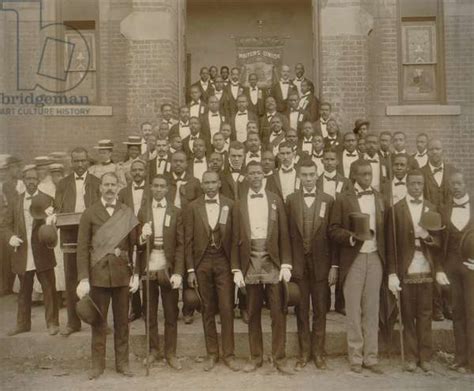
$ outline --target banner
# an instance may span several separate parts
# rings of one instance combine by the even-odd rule
[[[241,70],[241,83],[248,87],[248,75],[252,73],[256,73],[258,78],[258,86],[261,88],[269,88],[278,78],[277,70],[282,66],[282,58],[284,43],[284,39],[277,37],[235,37],[237,56],[237,65]]]

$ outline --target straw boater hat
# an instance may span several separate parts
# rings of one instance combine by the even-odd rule
[[[140,136],[128,136],[128,138],[126,142],[124,142],[122,143],[128,146],[140,146],[142,145],[141,138]]]
[[[49,155],[49,156],[51,160],[60,161],[66,159],[68,156],[69,155],[65,152],[51,152]]]
[[[22,172],[24,173],[28,171],[36,169],[37,166],[34,164],[28,164],[23,167]]]
[[[51,173],[56,172],[63,172],[64,170],[64,165],[60,163],[52,163],[49,168]]]
[[[113,142],[109,139],[103,139],[98,141],[98,145],[93,147],[96,149],[101,150],[112,150],[114,146]]]
[[[36,167],[41,167],[48,166],[52,163],[51,159],[47,156],[38,156],[34,158],[34,163]]]
[[[0,154],[0,169],[6,169],[8,168],[10,164],[9,160],[11,159],[11,155],[4,154]]]

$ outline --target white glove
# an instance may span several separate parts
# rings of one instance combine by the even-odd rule
[[[47,216],[45,222],[48,225],[52,225],[56,224],[57,218],[56,214],[51,214]]]
[[[14,235],[10,237],[9,244],[11,247],[15,247],[15,248],[20,246],[23,242],[23,240],[18,237],[19,236]]]
[[[79,283],[76,289],[76,293],[79,298],[80,299],[89,294],[90,290],[90,286],[89,281],[88,279],[82,279]]]
[[[177,289],[181,286],[182,282],[182,276],[178,274],[172,274],[170,278],[170,282],[172,289]]]
[[[132,293],[136,293],[139,288],[139,276],[138,274],[134,274],[130,279],[129,288],[129,292]]]
[[[389,279],[388,284],[389,289],[395,296],[397,293],[397,292],[401,291],[400,282],[399,278],[398,277],[395,273],[389,275]]]
[[[279,281],[285,280],[283,281],[289,282],[291,278],[291,271],[288,267],[282,266],[280,270],[279,279]]]
[[[233,280],[235,285],[239,288],[243,288],[245,285],[244,277],[241,271],[239,270],[238,270],[234,272],[234,275]]]
[[[450,283],[445,273],[443,272],[437,272],[436,275],[436,280],[438,284],[442,286],[447,285],[451,284]]]
[[[469,270],[474,271],[474,261],[468,260],[470,261],[464,262],[463,263]]]
[[[147,240],[152,234],[153,233],[152,230],[151,223],[145,223],[142,228],[142,232],[141,235],[143,241]]]
[[[425,229],[419,226],[418,225],[415,229],[415,237],[420,237],[421,239],[425,239],[429,236],[429,232]]]
[[[47,216],[52,216],[54,213],[54,208],[51,206],[49,206],[49,207],[45,209],[45,214],[46,212]]]

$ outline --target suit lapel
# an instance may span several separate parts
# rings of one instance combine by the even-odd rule
[[[282,187],[279,174],[279,170],[277,170],[274,175],[275,181],[275,183],[280,194],[284,194],[282,192]]]
[[[319,228],[322,222],[322,220],[320,217],[321,200],[319,196],[315,197],[315,203],[313,213],[313,222],[312,233],[311,238],[315,235]]]
[[[249,217],[249,208],[247,196],[248,193],[245,193],[241,200],[242,207],[241,208],[241,215],[244,226],[245,231],[249,240],[251,239],[251,233]]]
[[[295,208],[296,216],[296,220],[298,229],[302,237],[303,237],[304,233],[303,229],[304,219],[303,215],[304,203],[304,198],[302,189],[299,193],[298,198],[298,202],[296,202]]]
[[[210,234],[210,230],[207,213],[204,200],[203,199],[199,199],[198,206],[197,205],[198,212],[200,216],[206,232],[206,235],[209,236]]]
[[[358,212],[361,212],[360,206],[359,204],[357,195],[354,193],[351,194],[350,193],[347,199],[352,206],[352,209]]]
[[[265,191],[267,196],[268,209],[267,228],[267,240],[270,238],[273,230],[274,221],[272,219],[272,214],[275,213],[276,215],[276,207],[275,200],[271,197],[267,191]]]

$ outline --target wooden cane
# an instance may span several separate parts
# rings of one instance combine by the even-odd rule
[[[150,332],[149,328],[150,320],[150,286],[149,288],[150,280],[149,264],[150,252],[150,238],[147,238],[146,243],[146,323],[146,376],[149,376],[150,358],[149,360],[150,340]],[[149,166],[149,160],[147,160],[146,168],[145,175],[146,173],[145,182],[145,189],[144,194],[146,198],[146,222],[148,223],[150,220],[151,193],[150,189]]]

